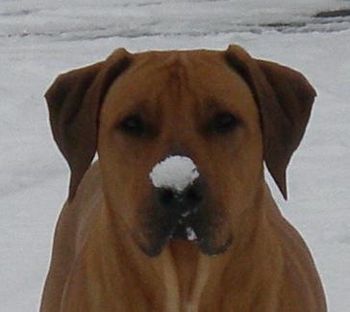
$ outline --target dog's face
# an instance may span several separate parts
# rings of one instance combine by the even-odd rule
[[[234,236],[234,229],[238,226],[241,214],[251,205],[259,185],[262,181],[263,150],[259,114],[251,90],[242,78],[225,64],[225,60],[220,53],[176,52],[163,52],[136,56],[131,67],[112,84],[105,98],[99,117],[100,125],[98,143],[98,151],[108,203],[116,217],[124,219],[136,242],[149,255],[157,255],[169,239],[187,238],[183,232],[191,228],[197,237],[196,241],[202,251],[208,254],[216,254],[225,250],[230,244]],[[150,174],[155,165],[170,156],[176,155],[186,156],[192,160],[197,168],[199,176],[196,186],[191,188],[187,200],[189,204],[176,204],[176,191],[166,188],[161,190],[152,184]]]
[[[301,140],[310,112],[315,93],[303,76],[292,70],[276,64],[252,59],[244,50],[232,45],[226,52],[200,51],[186,51],[154,52],[131,55],[124,50],[118,50],[106,61],[61,76],[47,93],[54,136],[72,171],[69,200],[73,199],[77,187],[97,149],[102,174],[105,197],[111,218],[117,218],[124,222],[135,243],[149,256],[157,256],[171,239],[194,240],[202,252],[211,255],[223,252],[233,243],[243,215],[246,211],[254,208],[254,201],[263,184],[263,159],[281,190],[286,195],[285,172],[289,159]],[[174,180],[159,186],[152,177],[159,167],[163,168],[176,159],[181,159],[192,165],[196,173],[196,179],[191,180],[180,190],[170,186]]]

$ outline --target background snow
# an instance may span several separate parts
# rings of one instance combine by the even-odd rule
[[[302,233],[313,253],[326,288],[331,312],[348,312],[350,305],[350,211],[349,207],[350,197],[350,112],[349,108],[350,88],[350,18],[316,19],[311,16],[320,10],[350,7],[350,1],[316,1],[239,0],[225,1],[195,0],[191,1],[155,0],[120,1],[94,0],[1,0],[0,5],[0,147],[0,311],[9,312],[37,311],[41,290],[48,264],[53,228],[67,190],[68,170],[52,140],[43,93],[58,73],[105,58],[114,48],[123,46],[134,52],[149,49],[179,49],[202,48],[225,49],[229,43],[239,43],[257,57],[271,59],[301,70],[312,82],[319,94],[306,135],[289,168],[289,202],[283,202],[275,187],[273,191],[285,214]]]

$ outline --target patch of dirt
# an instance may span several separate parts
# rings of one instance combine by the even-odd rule
[[[350,9],[341,9],[339,10],[325,11],[317,13],[314,17],[319,18],[328,18],[341,17],[345,17],[350,16]]]

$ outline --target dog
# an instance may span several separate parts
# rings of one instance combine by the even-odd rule
[[[60,215],[55,234],[52,258],[42,297],[40,312],[156,312],[232,312],[323,312],[327,310],[324,292],[314,263],[307,247],[300,235],[283,217],[273,199],[264,178],[264,163],[282,194],[287,199],[286,170],[291,157],[302,139],[317,93],[301,73],[273,62],[253,58],[241,47],[231,44],[226,51],[193,50],[187,51],[153,51],[133,54],[118,48],[104,61],[60,75],[46,93],[53,136],[69,165],[71,173],[68,198]]]

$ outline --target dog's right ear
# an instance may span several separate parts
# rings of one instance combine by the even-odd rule
[[[60,150],[68,162],[71,172],[68,200],[72,199],[81,180],[92,161],[96,152],[97,142],[98,120],[100,108],[108,89],[114,80],[129,66],[132,56],[124,49],[118,49],[108,58],[104,61],[60,75],[45,94],[45,97],[48,104],[51,126],[54,138]]]
[[[253,58],[243,49],[236,45],[230,45],[225,54],[226,59],[231,67],[238,72],[251,88],[259,109],[263,136],[264,159],[268,169],[283,195],[287,200],[286,170],[290,160],[294,152],[299,145],[303,136],[310,116],[311,110],[316,94],[315,90],[304,76],[295,70],[276,63],[261,60]]]

